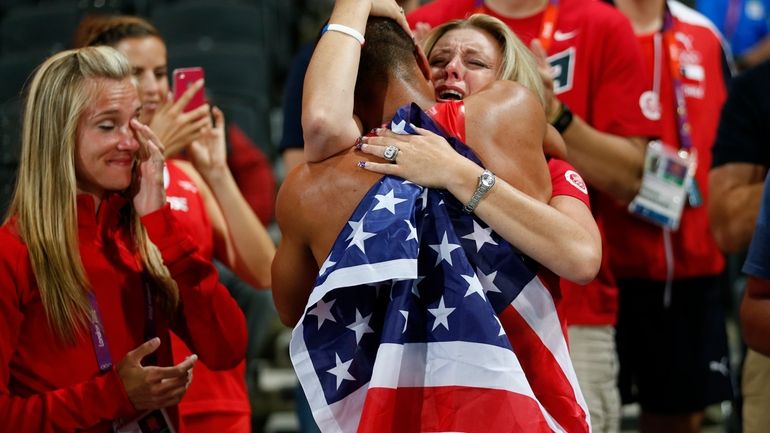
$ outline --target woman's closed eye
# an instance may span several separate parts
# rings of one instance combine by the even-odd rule
[[[106,121],[98,124],[98,128],[104,131],[112,131],[115,127],[115,123],[110,121]]]
[[[489,69],[490,67],[488,63],[482,60],[478,59],[472,59],[467,61],[468,64],[475,67]]]
[[[442,57],[434,57],[429,59],[429,64],[430,66],[439,67],[444,66],[446,63],[446,59]]]

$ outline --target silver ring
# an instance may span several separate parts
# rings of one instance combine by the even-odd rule
[[[388,145],[385,149],[383,154],[383,158],[388,161],[392,163],[396,163],[396,158],[399,151],[398,147],[394,145]]]

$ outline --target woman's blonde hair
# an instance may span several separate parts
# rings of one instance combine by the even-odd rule
[[[546,103],[542,80],[539,74],[535,60],[530,51],[505,23],[494,17],[484,14],[474,14],[465,19],[450,21],[434,28],[423,41],[423,51],[429,56],[437,41],[449,31],[457,29],[477,29],[485,32],[494,38],[500,45],[502,62],[498,79],[510,80],[520,83],[536,95],[545,108]]]
[[[85,294],[92,289],[87,277],[79,250],[77,224],[77,184],[75,162],[78,123],[86,108],[94,99],[99,87],[99,80],[123,80],[131,78],[131,66],[122,54],[109,47],[90,47],[61,52],[50,57],[37,68],[27,90],[23,119],[21,155],[16,186],[5,223],[14,218],[20,236],[27,245],[29,256],[49,324],[63,340],[71,342],[89,321],[90,306]],[[166,312],[173,312],[178,302],[178,291],[176,285],[163,264],[158,250],[150,241],[133,208],[129,207],[125,221],[131,221],[137,250],[147,275],[155,284],[157,295]]]

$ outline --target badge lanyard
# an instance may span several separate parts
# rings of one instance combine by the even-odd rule
[[[669,65],[675,102],[675,112],[678,137],[680,141],[680,149],[692,155],[695,151],[693,145],[691,133],[692,129],[689,120],[683,82],[683,72],[679,59],[680,49],[676,42],[673,27],[673,16],[666,4],[664,15],[663,25],[662,29],[663,39],[666,45],[669,56]],[[688,190],[688,201],[692,207],[697,207],[703,204],[703,198],[697,183],[693,179]]]
[[[679,60],[679,48],[676,42],[673,29],[673,16],[666,5],[663,22],[662,32],[663,42],[665,43],[669,57],[669,66],[675,102],[675,112],[680,149],[690,152],[692,148],[691,130],[691,126],[688,120],[688,116],[684,91],[681,66]],[[656,63],[662,57],[656,53]]]
[[[546,53],[549,51],[553,39],[553,35],[555,30],[559,12],[559,4],[560,0],[550,0],[544,12],[540,31],[539,40],[541,45]],[[483,0],[476,0],[474,13],[490,13]]]
[[[91,307],[90,330],[99,368],[102,373],[110,370],[113,365],[107,342],[100,311],[95,295],[89,291],[87,297]],[[133,433],[146,431],[144,425],[155,425],[159,428],[151,431],[162,431],[172,433],[177,433],[165,409],[157,409],[145,412],[135,419],[127,422],[119,419],[112,422],[112,432],[117,433]],[[145,289],[145,342],[155,337],[155,326],[154,309],[151,285],[147,277],[142,277]],[[151,365],[157,364],[155,352],[144,358]]]
[[[685,203],[689,198],[691,206],[700,205],[700,195],[694,177],[697,162],[692,144],[691,127],[689,122],[684,91],[682,69],[679,61],[680,51],[674,35],[672,14],[666,6],[661,31],[654,34],[653,39],[654,47],[653,92],[656,105],[656,120],[660,118],[661,108],[661,78],[663,70],[668,65],[674,99],[674,110],[679,141],[679,148],[676,152],[657,140],[647,144],[642,182],[639,192],[629,205],[629,211],[662,227],[667,273],[663,304],[667,309],[670,305],[674,272],[674,255],[670,232],[678,230]],[[668,56],[668,64],[664,64],[664,49]]]
[[[102,373],[108,371],[112,368],[113,364],[102,321],[100,310],[94,292],[88,291],[87,296],[91,309],[91,316],[89,322],[92,341],[99,369]],[[155,333],[154,306],[153,307],[152,295],[149,282],[143,278],[145,289],[145,340],[147,341],[155,337]],[[148,358],[153,362],[152,358]]]

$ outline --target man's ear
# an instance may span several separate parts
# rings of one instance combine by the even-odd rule
[[[417,63],[423,75],[427,80],[431,81],[431,70],[429,62],[426,55],[423,50],[419,44],[415,44],[414,55]]]

